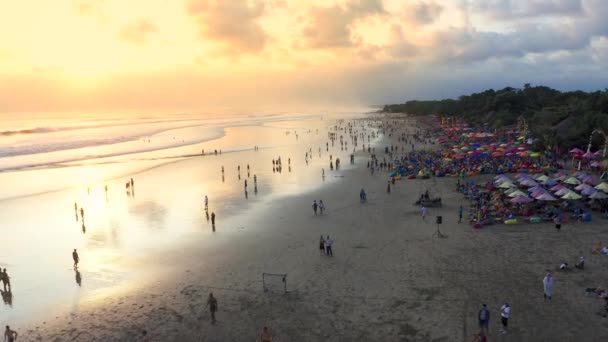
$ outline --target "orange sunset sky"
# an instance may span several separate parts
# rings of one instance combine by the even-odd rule
[[[192,109],[232,107],[247,108],[306,105],[366,105],[402,101],[407,99],[455,96],[489,87],[520,86],[524,83],[543,84],[563,89],[596,89],[606,81],[608,61],[608,1],[594,0],[383,0],[267,0],[0,0],[0,112],[115,109],[137,108]]]

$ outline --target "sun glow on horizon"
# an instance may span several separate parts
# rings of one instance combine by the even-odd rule
[[[70,0],[46,1],[6,1],[0,16],[0,102],[5,106],[0,111],[59,110],[78,108],[188,107],[200,108],[234,101],[236,96],[244,105],[290,101],[294,103],[352,103],[357,98],[370,103],[407,92],[387,88],[394,81],[412,91],[418,81],[433,82],[452,81],[465,75],[481,75],[479,69],[500,74],[508,64],[518,63],[522,66],[544,63],[548,57],[558,70],[560,63],[576,63],[574,59],[584,53],[593,57],[587,73],[597,75],[597,69],[608,61],[608,54],[601,41],[606,38],[595,23],[608,8],[594,0],[582,0],[564,4],[560,2],[537,6],[523,0],[499,1],[492,8],[480,0],[464,2],[456,0],[337,0],[333,1],[265,0],[132,0],[127,3],[119,0]],[[555,73],[547,71],[538,78],[554,77]],[[427,85],[416,90],[422,92],[434,87]],[[529,67],[539,73],[547,68]],[[376,90],[379,82],[387,85]],[[461,71],[453,76],[451,70]]]

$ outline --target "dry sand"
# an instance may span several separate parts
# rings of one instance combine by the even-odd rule
[[[602,301],[583,295],[586,287],[607,286],[608,257],[589,254],[592,243],[605,239],[606,221],[587,224],[566,224],[559,233],[550,225],[499,225],[476,231],[466,224],[457,224],[457,209],[463,199],[454,191],[455,179],[406,180],[398,182],[390,194],[386,193],[386,174],[380,172],[371,177],[360,157],[356,169],[334,173],[327,172],[327,177],[342,176],[339,180],[306,194],[276,199],[257,209],[256,215],[245,215],[228,222],[218,221],[217,236],[223,242],[204,250],[198,249],[195,238],[185,247],[150,262],[173,269],[172,275],[138,291],[83,308],[79,312],[20,330],[23,341],[253,341],[263,325],[271,327],[277,341],[470,341],[477,330],[477,310],[486,302],[491,312],[489,341],[605,341],[608,337],[608,319],[597,315]],[[555,269],[562,259],[573,264],[581,251],[588,256],[587,270],[556,274],[553,301],[543,300],[542,279],[546,269]],[[418,208],[411,203],[426,189],[444,198],[442,209],[430,208],[426,223],[422,221]],[[287,273],[288,294],[283,294],[280,279],[275,279],[270,292],[262,291],[262,272]],[[499,335],[499,307],[507,300],[512,306],[509,335]],[[320,234],[334,237],[334,257],[321,256],[317,247]],[[205,304],[210,291],[219,301],[218,322],[212,326]],[[326,215],[314,217],[311,207],[312,199],[323,199],[327,208]],[[447,238],[434,238],[436,215],[443,215],[441,230]],[[362,187],[368,192],[368,203],[360,205],[357,194]],[[237,233],[226,234],[227,226],[244,228]]]

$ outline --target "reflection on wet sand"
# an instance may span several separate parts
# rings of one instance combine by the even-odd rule
[[[1,295],[4,303],[9,306],[12,307],[13,295],[11,290],[9,289],[8,291],[4,290],[0,290]]]
[[[77,286],[82,286],[82,278],[81,274],[79,270],[75,269],[74,272],[75,270],[75,277],[76,283],[79,285]]]
[[[81,168],[92,175],[105,174],[106,180],[91,181],[83,176],[82,187],[16,200],[9,204],[0,203],[0,216],[7,219],[6,226],[20,227],[19,232],[8,238],[7,245],[21,246],[31,235],[42,241],[54,243],[41,243],[34,257],[22,248],[2,249],[3,257],[8,256],[7,261],[19,260],[19,274],[12,274],[21,283],[38,283],[41,276],[54,291],[39,291],[35,288],[21,289],[17,296],[29,299],[12,310],[11,319],[26,319],[36,312],[43,316],[45,308],[64,301],[79,288],[79,298],[128,289],[127,280],[149,276],[158,278],[158,270],[148,263],[150,258],[159,257],[166,249],[179,248],[183,237],[196,232],[203,243],[208,243],[200,228],[202,219],[200,210],[205,193],[211,197],[211,207],[205,211],[205,219],[211,223],[212,232],[216,232],[216,215],[222,218],[222,232],[230,230],[230,216],[243,214],[271,196],[301,192],[319,184],[318,173],[321,161],[316,158],[307,161],[308,168],[299,167],[295,147],[287,144],[272,129],[260,127],[242,127],[227,130],[226,137],[215,142],[220,146],[241,145],[248,140],[270,146],[261,150],[226,153],[200,158],[187,158],[146,170],[138,175],[137,199],[134,185],[124,179],[126,173],[113,164],[86,165]],[[81,254],[82,260],[76,269],[71,269],[69,253],[75,249]],[[40,216],[46,219],[45,226],[49,229],[40,230],[40,219],[27,214],[30,207],[40,208]],[[1,293],[5,302],[12,302],[12,294],[8,287]],[[135,158],[124,163],[124,170],[134,170]],[[281,155],[287,161],[289,173],[282,173]],[[251,177],[256,198],[249,199],[248,194]],[[39,266],[38,257],[44,257],[44,270]],[[67,167],[65,172],[73,176],[77,172]],[[75,225],[70,207],[74,200]],[[0,312],[0,321],[8,317],[6,313]],[[299,141],[315,143],[313,137]],[[119,170],[113,174],[103,170]],[[216,175],[221,170],[221,182]],[[86,272],[87,284],[82,282]],[[124,185],[127,194],[120,192]],[[53,173],[54,177],[60,177],[60,173]],[[272,173],[269,167],[274,160]]]
[[[167,208],[157,202],[153,201],[145,201],[132,206],[128,208],[129,213],[138,216],[143,217],[146,222],[148,227],[163,229],[165,226],[165,221],[167,213]]]

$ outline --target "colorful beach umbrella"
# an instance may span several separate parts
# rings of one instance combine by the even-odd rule
[[[520,195],[515,197],[508,201],[511,203],[517,204],[518,203],[528,203],[533,201],[533,199],[529,198],[530,197]]]
[[[603,182],[599,184],[594,187],[596,189],[601,190],[605,192],[608,192],[608,183],[604,182]]]
[[[593,188],[587,188],[589,189],[582,190],[581,193],[582,195],[589,196],[594,193],[600,191]]]
[[[569,177],[563,181],[564,183],[574,185],[578,185],[582,183],[577,179],[578,178],[573,177]]]
[[[596,192],[590,195],[589,194],[589,198],[594,199],[604,199],[608,198],[608,194],[605,193],[601,191],[596,191]]]
[[[504,182],[500,184],[499,183],[498,187],[504,189],[515,187],[517,187],[512,183],[508,182]]]
[[[520,184],[528,187],[534,187],[538,186],[538,183],[535,181],[531,179],[525,179],[521,181],[520,180]]]
[[[554,201],[557,199],[549,194],[549,193],[545,193],[535,198],[538,200],[543,201]]]
[[[527,194],[521,191],[521,190],[518,190],[511,192],[506,196],[513,198],[520,196],[524,196],[527,197]]]
[[[561,197],[563,199],[573,200],[577,200],[582,198],[582,196],[572,191],[569,192]]]
[[[593,187],[587,184],[583,183],[579,185],[574,188],[574,189],[578,191],[582,191]]]
[[[595,185],[599,184],[600,180],[598,179],[600,178],[595,175],[587,175],[582,181],[587,184]]]
[[[570,192],[572,192],[573,191],[569,189],[564,187],[564,188],[561,189],[555,192],[555,196],[560,196],[560,197]]]
[[[540,184],[542,184],[546,186],[553,186],[557,184],[557,181],[551,178],[549,178],[547,179]]]
[[[583,154],[584,152],[584,151],[578,148],[575,148],[571,150],[570,149],[569,153],[574,154]]]

